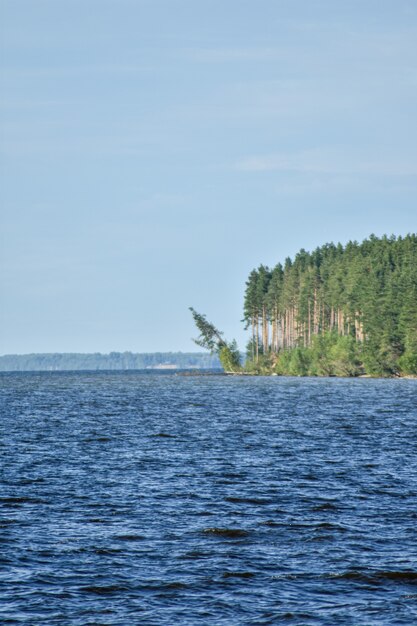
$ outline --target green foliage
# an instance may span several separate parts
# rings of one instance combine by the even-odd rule
[[[222,346],[219,351],[219,356],[220,362],[223,368],[227,372],[231,372],[236,373],[241,371],[240,354],[236,342],[232,341],[231,343]]]
[[[205,315],[199,313],[190,307],[191,312],[195,323],[201,335],[193,341],[198,345],[207,349],[212,353],[217,353],[222,366],[226,372],[237,372],[241,370],[240,358],[240,354],[235,340],[229,343],[222,338],[223,333],[218,330],[213,324],[208,321]]]
[[[308,349],[298,347],[291,350],[286,350],[281,353],[280,354],[274,369],[275,373],[282,375],[297,376],[306,376],[310,374],[311,356]]]
[[[406,351],[398,360],[398,365],[401,373],[405,375],[417,375],[417,351],[413,352]]]
[[[333,335],[329,333],[324,335],[318,335],[313,337],[312,344],[309,350],[311,354],[311,363],[309,373],[314,376],[334,376],[334,369],[331,354],[331,350],[333,347]]]
[[[274,370],[279,375],[302,376],[357,376],[363,372],[359,354],[359,347],[352,337],[337,336],[335,332],[313,337],[312,345],[308,347],[298,347],[282,351],[279,355]]]
[[[200,333],[199,338],[192,340],[199,346],[209,350],[212,353],[218,352],[226,343],[222,337],[222,333],[211,323],[209,322],[204,314],[200,314],[191,307],[189,307],[196,325]]]
[[[263,265],[252,271],[247,282],[244,303],[244,320],[252,333],[247,366],[251,370],[265,367],[265,355],[271,354],[272,367],[275,372],[298,375],[353,376],[365,373],[376,376],[391,376],[416,373],[417,347],[417,234],[410,234],[404,237],[378,237],[372,235],[361,243],[349,242],[345,245],[325,244],[312,252],[300,251],[293,260],[289,258],[271,270]]]
[[[359,345],[352,336],[337,336],[332,333],[332,342],[329,347],[329,359],[332,366],[332,375],[339,376],[357,376],[364,372],[361,362]]]
[[[244,368],[245,373],[257,375],[268,375],[274,372],[274,363],[270,355],[259,354],[257,360],[246,360]]]

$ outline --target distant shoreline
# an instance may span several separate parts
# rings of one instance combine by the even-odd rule
[[[396,375],[389,375],[383,376],[377,375],[363,374],[355,376],[353,375],[349,376],[335,375],[309,375],[287,374],[277,374],[276,372],[262,373],[248,372],[243,370],[238,372],[227,371],[219,372],[222,374],[228,376],[233,376],[237,377],[241,376],[248,377],[266,377],[289,378],[310,378],[315,379],[328,378],[361,379],[402,379],[417,380],[417,375],[412,374]],[[218,373],[213,369],[213,375]],[[198,369],[195,375],[199,375]]]
[[[374,380],[417,380],[417,375],[399,375],[385,376],[371,375],[347,376],[335,375],[331,376],[319,375],[300,375],[269,373],[258,373],[241,371],[239,372],[226,372],[220,368],[157,368],[121,369],[63,369],[59,370],[43,369],[8,370],[0,369],[0,375],[5,374],[40,374],[44,375],[77,374],[119,374],[147,374],[151,375],[189,377],[193,378],[206,377],[230,377],[273,378],[310,379],[320,380],[325,378],[336,379],[363,380],[363,379]]]
[[[136,353],[128,352],[112,352],[107,354],[97,353],[36,353],[20,355],[6,355],[0,356],[0,372],[49,371],[114,371],[153,370],[168,371],[181,370],[220,369],[220,363],[218,357],[207,353],[177,352]]]

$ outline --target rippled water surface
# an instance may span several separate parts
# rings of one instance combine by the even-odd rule
[[[209,376],[122,372],[102,373],[0,374],[1,399],[0,590],[0,621],[6,624],[56,625],[190,625],[207,624],[388,625],[417,623],[417,380],[315,379]]]

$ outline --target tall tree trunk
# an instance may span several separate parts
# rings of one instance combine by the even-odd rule
[[[319,310],[317,298],[317,291],[318,290],[314,289],[313,311],[313,334],[317,335],[319,330]]]
[[[269,336],[269,331],[266,307],[267,306],[263,305],[262,310],[262,343],[264,355],[268,352]]]
[[[277,332],[277,323],[276,312],[274,309],[273,316],[271,326],[271,350],[272,352],[276,352]]]

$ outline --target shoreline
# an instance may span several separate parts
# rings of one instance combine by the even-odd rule
[[[249,376],[268,377],[311,378],[320,379],[324,378],[345,379],[374,379],[391,380],[395,379],[408,380],[417,380],[417,375],[410,374],[400,375],[382,376],[367,374],[363,374],[356,376],[345,376],[331,375],[327,376],[323,375],[305,375],[283,374],[279,374],[275,372],[265,373],[254,373],[241,371],[243,372],[225,372],[222,374],[229,376]]]

